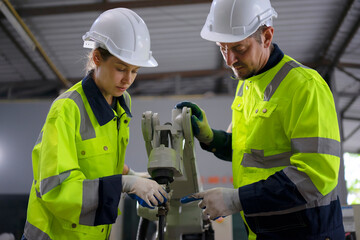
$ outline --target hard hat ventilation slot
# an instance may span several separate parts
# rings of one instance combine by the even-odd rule
[[[246,29],[245,28],[244,26],[239,26],[241,27],[233,27],[232,30],[233,35],[241,35],[245,34]]]

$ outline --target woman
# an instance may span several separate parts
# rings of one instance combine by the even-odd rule
[[[115,222],[118,212],[118,207],[121,192],[129,193],[144,206],[152,207],[165,202],[167,195],[163,188],[154,181],[134,175],[122,175],[124,166],[125,151],[128,143],[129,133],[128,125],[131,117],[131,100],[129,95],[126,91],[134,81],[139,67],[157,67],[157,61],[151,56],[149,32],[143,20],[135,13],[129,9],[117,8],[105,12],[98,17],[89,31],[83,37],[85,47],[93,49],[90,56],[90,66],[93,66],[85,78],[60,96],[53,102],[45,123],[33,150],[32,154],[34,179],[30,195],[23,239],[31,240],[52,239],[109,239],[111,224]]]

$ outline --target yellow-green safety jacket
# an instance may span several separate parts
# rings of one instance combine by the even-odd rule
[[[34,178],[30,194],[27,213],[27,220],[25,224],[24,235],[28,240],[73,240],[80,239],[93,240],[108,239],[112,223],[114,223],[118,214],[118,206],[122,188],[121,179],[126,149],[129,138],[129,129],[131,102],[130,96],[126,91],[122,96],[117,98],[115,110],[108,104],[96,85],[90,72],[84,79],[62,94],[53,102],[32,153],[33,169]]]
[[[234,187],[239,189],[239,196],[243,210],[242,214],[247,225],[251,229],[249,239],[274,239],[278,240],[311,239],[315,240],[326,239],[344,239],[344,232],[340,204],[335,190],[337,185],[340,160],[340,142],[339,129],[333,97],[327,84],[317,72],[300,64],[290,57],[283,54],[276,44],[275,49],[271,55],[265,70],[260,73],[245,80],[239,80],[235,98],[231,107],[233,111],[232,122],[232,135],[222,131],[214,130],[214,140],[211,145],[203,148],[213,151],[218,157],[226,159],[225,155],[232,156],[233,182]]]

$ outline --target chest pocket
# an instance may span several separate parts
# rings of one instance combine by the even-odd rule
[[[275,110],[277,106],[277,104],[268,102],[269,101],[261,101],[256,104],[253,112],[251,115],[252,117],[257,118],[270,118],[272,114]]]
[[[243,97],[236,96],[231,106],[231,109],[234,111],[242,112],[243,110],[243,105],[244,107],[243,101],[244,103]]]
[[[256,103],[249,117],[249,127],[247,137],[246,147],[248,150],[253,149],[272,149],[274,146],[274,132],[280,131],[280,123],[276,113],[277,104],[266,101],[261,101]]]
[[[90,139],[80,142],[76,144],[77,151],[77,155],[79,160],[79,164],[82,171],[83,171],[87,178],[98,178],[96,177],[107,175],[111,173],[106,171],[111,171],[114,167],[114,163],[111,156],[114,155],[115,147],[111,145],[109,138],[105,136],[99,137]]]

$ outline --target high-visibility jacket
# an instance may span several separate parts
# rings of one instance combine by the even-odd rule
[[[231,107],[233,111],[232,122],[232,134],[214,130],[214,142],[209,146],[201,145],[205,149],[213,151],[218,157],[226,159],[226,155],[232,155],[233,183],[234,187],[239,189],[239,197],[243,208],[242,215],[250,231],[249,239],[299,240],[344,239],[344,233],[341,208],[336,192],[340,160],[340,137],[336,111],[333,98],[329,87],[317,72],[300,64],[290,57],[285,55],[275,46],[275,51],[282,56],[275,64],[265,71],[248,79],[239,81],[235,97]],[[230,152],[228,145],[232,145]]]
[[[90,239],[94,240],[108,239],[112,223],[114,223],[118,214],[118,206],[122,189],[121,180],[126,148],[129,140],[129,129],[131,102],[130,95],[126,92],[117,100],[116,110],[110,107],[95,84],[90,74],[61,95],[53,102],[32,153],[33,169],[34,178],[30,194],[27,213],[27,220],[25,224],[24,235],[28,240],[41,240],[45,239],[62,240]]]

